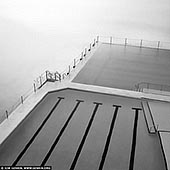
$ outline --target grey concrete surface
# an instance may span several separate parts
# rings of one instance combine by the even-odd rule
[[[161,170],[166,169],[165,165],[162,160],[163,160],[163,154],[161,151],[160,153],[161,147],[159,140],[158,134],[148,134],[148,131],[146,127],[146,123],[144,118],[144,114],[141,112],[139,116],[138,132],[137,137],[136,146],[135,161],[134,166],[134,170],[148,170],[157,169]]]
[[[44,119],[47,114],[56,101],[56,97],[57,98],[55,94],[50,94],[35,108],[34,109],[20,124],[8,138],[4,141],[0,147],[0,165],[12,165],[13,162],[29,140],[35,132],[41,123]]]
[[[165,156],[165,158],[167,165],[167,169],[169,169],[170,167],[170,149],[169,145],[170,139],[170,103],[168,102],[167,102],[149,101],[149,104],[151,112],[153,116],[154,121],[156,125],[160,135],[160,143],[162,146],[163,151]]]
[[[55,138],[59,132],[70,113],[69,114],[68,110],[71,110],[75,103],[75,101],[71,101],[67,99],[63,99],[59,104],[55,110],[53,112],[51,116],[40,132],[38,136],[36,138],[33,143],[29,148],[26,153],[19,162],[18,165],[40,165],[44,157],[44,156],[48,151]],[[58,100],[56,95],[56,98],[55,103],[57,99]],[[37,155],[38,152],[38,157]],[[51,109],[50,107],[49,109]],[[68,107],[65,107],[66,106]]]
[[[118,112],[118,113],[113,130],[111,140],[104,165],[104,169],[110,169],[119,170],[123,168],[127,169],[129,165],[129,159],[131,152],[131,147],[133,130],[134,114],[132,107],[141,108],[140,100],[110,95],[72,90],[62,90],[62,91],[50,93],[27,117],[6,140],[0,147],[0,165],[11,165],[19,154],[23,149],[44,119],[54,105],[58,97],[65,97],[53,112],[52,114],[32,143],[16,165],[40,165],[53,143],[74,107],[75,107],[77,99],[85,101],[79,105],[73,116],[70,120],[54,149],[47,162],[46,165],[51,165],[55,169],[69,169],[82,139],[85,133],[86,128],[95,107],[93,102],[101,102],[102,104],[97,110],[96,114],[93,120],[79,156],[76,163],[75,169],[98,169],[99,166],[109,130],[112,116],[113,116],[113,104],[122,106]],[[162,154],[158,142],[157,136],[149,136],[143,115],[143,111],[141,111],[138,122],[137,131],[137,137],[136,154],[134,164],[135,167],[139,167],[148,170],[164,170],[165,168]],[[150,154],[147,153],[149,149]]]
[[[149,101],[149,105],[151,110],[151,114],[152,113],[155,124],[160,132],[162,130],[166,131],[170,131],[170,103],[168,102],[163,102],[153,101]]]
[[[167,166],[168,170],[170,169],[170,146],[169,148],[170,140],[170,133],[164,132],[160,132],[160,136],[164,151],[165,157],[167,164]]]
[[[76,169],[83,169],[81,170],[90,169],[98,169],[99,164],[105,143],[106,137],[107,136],[114,110],[112,106],[112,103],[108,102],[110,103],[106,103],[100,107],[93,123],[85,144],[81,155],[77,164]]]
[[[135,102],[134,100],[133,104],[128,102],[128,103],[123,103],[123,107],[121,108],[120,108],[115,126],[115,127],[110,145],[109,151],[104,166],[103,170],[110,170],[115,169],[113,170],[122,169],[129,169],[129,163],[130,159],[131,147],[133,132],[133,121],[134,123],[135,114],[131,107],[129,107],[129,104],[131,105],[135,104],[137,106],[135,107],[140,107],[138,102]]]
[[[102,44],[95,53],[85,66],[73,80],[73,82],[95,85],[110,87],[130,90],[134,89],[136,84],[142,82],[147,82],[159,84],[170,85],[170,75],[169,77],[170,69],[170,50],[160,50],[148,48],[144,48],[128,46],[116,45]]]
[[[148,132],[150,133],[154,133],[152,134],[156,133],[156,128],[154,123],[156,122],[153,121],[153,117],[151,112],[149,106],[148,102],[145,100],[141,102],[142,107],[144,111],[144,115],[146,122],[147,128],[148,126]]]

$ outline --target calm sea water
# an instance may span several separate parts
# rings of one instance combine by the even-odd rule
[[[87,45],[98,35],[125,37],[151,40],[170,41],[170,23],[169,19],[170,15],[170,0],[156,1],[151,0],[148,5],[148,1],[129,1],[121,0],[118,2],[107,0],[81,2],[76,0],[70,1],[57,2],[52,0],[47,3],[45,0],[41,1],[33,1],[25,2],[19,0],[14,3],[8,0],[0,2],[0,115],[4,114],[5,110],[7,109],[18,100],[23,93],[32,87],[34,79],[47,69],[53,71],[63,71],[73,59],[78,56]]]

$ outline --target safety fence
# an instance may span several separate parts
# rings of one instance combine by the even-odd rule
[[[13,105],[8,108],[8,110],[6,110],[4,114],[1,115],[0,120],[0,124],[6,119],[8,119],[9,115],[19,106],[24,103],[24,102],[30,95],[34,93],[33,88],[31,88],[22,95],[18,98],[18,99]]]
[[[98,35],[97,40],[97,41],[105,43],[114,44],[116,44],[128,46],[136,46],[142,48],[142,47],[146,47],[160,49],[166,49],[170,50],[170,42],[155,41],[151,41],[140,39],[135,39],[125,38],[121,38],[113,36],[101,36],[99,37]]]
[[[74,58],[73,62],[71,62],[69,66],[63,71],[60,74],[58,71],[54,72],[46,71],[39,76],[35,81],[34,79],[33,87],[28,90],[27,92],[20,96],[20,97],[9,109],[5,111],[5,113],[0,116],[0,125],[5,119],[9,119],[8,118],[13,111],[18,107],[24,103],[27,98],[33,94],[37,94],[35,93],[48,82],[60,82],[66,78],[77,66],[88,54],[89,53],[90,53],[92,49],[94,49],[98,42],[95,38],[94,41],[88,45],[78,57]]]

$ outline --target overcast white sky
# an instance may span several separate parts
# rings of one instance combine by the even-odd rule
[[[48,32],[57,34],[58,33],[62,34],[64,33],[74,34],[78,33],[81,34],[85,33],[90,32],[89,34],[99,33],[106,34],[116,34],[124,36],[128,35],[136,37],[152,39],[158,40],[159,39],[170,39],[170,37],[165,37],[170,34],[170,1],[168,0],[102,0],[0,0],[0,16],[4,18],[9,18],[15,21],[19,21],[29,27],[38,31]],[[147,32],[152,30],[153,35],[151,37]]]
[[[104,35],[109,36],[114,35],[118,37],[125,37],[151,40],[170,41],[170,0],[0,0],[0,81],[0,111],[9,101],[9,97],[13,101],[15,96],[19,95],[31,84],[33,79],[46,69],[61,70],[75,57],[79,54],[85,45],[91,41],[97,35]]]

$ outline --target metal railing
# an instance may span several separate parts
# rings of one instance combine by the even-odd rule
[[[140,39],[135,39],[125,38],[121,38],[113,36],[101,36],[99,37],[98,35],[97,40],[97,41],[105,43],[114,44],[116,44],[128,46],[136,46],[141,48],[144,47],[152,48],[161,49],[166,49],[170,50],[170,42],[155,41],[151,41]]]
[[[48,71],[48,70],[43,73],[37,78],[35,79],[33,84],[33,88],[30,88],[27,92],[20,96],[20,97],[10,108],[5,111],[5,113],[0,116],[0,125],[5,119],[9,119],[8,118],[13,111],[18,107],[23,104],[28,97],[33,94],[37,94],[35,93],[48,82],[56,82],[56,81],[60,82],[68,76],[70,75],[70,74],[77,66],[87,55],[96,45],[98,43],[97,39],[94,39],[93,43],[92,43],[87,47],[84,50],[78,57],[74,58],[73,62],[70,63],[70,64],[65,70],[60,73],[58,71],[54,72],[52,72]]]
[[[34,92],[35,92],[43,86],[46,82],[50,82],[61,81],[61,77],[60,73],[56,71],[57,72],[51,72],[47,70],[48,71],[46,71],[39,76],[35,81],[34,79]]]
[[[110,37],[102,36],[97,36],[97,38],[87,47],[84,50],[77,58],[74,58],[73,62],[63,71],[60,73],[56,71],[57,72],[54,72],[46,71],[39,76],[35,81],[34,79],[33,88],[29,89],[24,95],[20,96],[20,97],[17,102],[7,110],[5,112],[0,118],[0,123],[9,117],[10,114],[19,106],[23,104],[26,99],[27,98],[32,94],[34,93],[35,94],[37,90],[38,90],[47,82],[54,82],[58,81],[60,82],[68,76],[86,56],[96,45],[99,42],[113,44],[117,44],[134,46],[143,47],[148,47],[160,49],[170,49],[170,42],[151,41],[135,39],[123,38],[119,38],[111,36]],[[135,89],[141,89],[142,84],[146,84],[147,88],[148,87],[152,86],[150,82],[149,84],[144,82],[145,83],[140,83],[136,86],[134,87],[139,87]],[[158,85],[162,88],[159,88],[163,90],[165,89],[165,85]],[[168,86],[168,91],[170,91],[170,86]]]
[[[90,44],[89,43],[89,47],[86,47],[82,53],[77,57],[72,60],[74,61],[70,63],[67,68],[60,73],[58,71],[54,72],[46,71],[39,76],[34,82],[34,90],[35,92],[43,86],[46,82],[50,82],[61,81],[67,77],[77,66],[86,56],[96,45],[98,43],[96,39],[94,39],[94,42]]]
[[[24,102],[30,95],[34,93],[33,88],[31,88],[22,95],[18,98],[18,99],[13,105],[8,108],[2,116],[0,116],[0,124],[6,119],[8,119],[9,115],[19,106],[24,103]]]
[[[144,89],[153,90],[159,91],[170,92],[170,86],[168,85],[157,84],[146,82],[142,82],[135,85],[135,91],[144,92]]]

